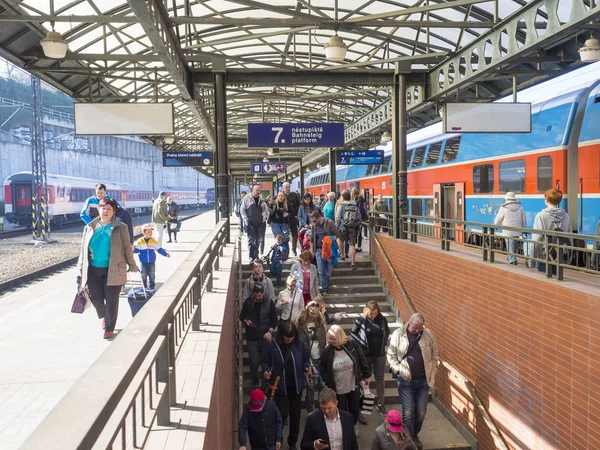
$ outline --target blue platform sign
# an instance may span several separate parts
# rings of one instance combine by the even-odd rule
[[[274,162],[255,162],[251,163],[251,174],[286,174],[286,162],[272,161]]]
[[[370,150],[366,151],[338,151],[338,165],[362,165],[379,164],[383,164],[384,154],[384,150]]]
[[[300,147],[338,147],[343,146],[345,142],[344,135],[344,125],[341,123],[329,123],[295,124],[283,123],[279,124],[273,123],[248,123],[248,147],[275,148]]]
[[[213,152],[163,152],[163,167],[182,167],[186,166],[190,167],[207,167],[213,165]]]

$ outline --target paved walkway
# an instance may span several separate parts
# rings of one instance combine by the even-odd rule
[[[0,297],[0,450],[16,450],[25,439],[60,401],[71,387],[111,343],[103,339],[100,324],[93,308],[80,315],[70,314],[70,308],[75,292],[76,270],[73,268],[14,292]],[[197,217],[183,222],[177,244],[163,244],[172,258],[158,256],[156,271],[157,288],[161,285],[178,267],[214,225],[214,211],[208,211]],[[126,297],[122,295],[116,331],[124,328],[132,318]]]

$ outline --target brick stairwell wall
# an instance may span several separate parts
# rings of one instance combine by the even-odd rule
[[[452,366],[439,365],[436,381],[437,398],[478,438],[480,450],[490,450],[499,448],[460,378],[450,371],[450,366],[472,382],[480,399],[511,449],[559,450],[576,449],[600,449],[600,313],[600,291],[596,290],[592,296],[568,288],[570,283],[537,278],[520,265],[523,274],[507,269],[505,265],[496,265],[432,248],[426,244],[416,244],[383,236],[377,236],[397,275],[417,310],[423,314],[438,343],[441,358]],[[410,313],[378,247],[372,244],[372,256],[403,319],[407,320]]]
[[[233,416],[237,417],[237,407],[235,395],[235,382],[237,361],[235,352],[236,344],[236,332],[235,328],[237,297],[236,289],[237,277],[237,265],[232,263],[230,273],[227,297],[222,326],[222,334],[219,344],[217,364],[214,379],[207,425],[203,448],[211,450],[228,450],[233,448],[233,433],[234,429]]]

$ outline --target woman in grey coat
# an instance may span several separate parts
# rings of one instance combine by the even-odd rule
[[[402,417],[400,412],[396,410],[390,410],[386,415],[385,422],[375,430],[375,435],[372,441],[371,450],[414,450],[416,447],[409,434],[402,426]]]
[[[101,321],[105,339],[113,338],[118,314],[119,296],[121,288],[127,281],[127,271],[134,272],[139,272],[130,242],[127,226],[118,220],[115,215],[117,204],[114,199],[102,199],[98,206],[99,216],[87,225],[84,229],[81,249],[77,267],[79,271],[77,281],[79,286],[87,286],[89,291],[92,303]]]
[[[312,259],[312,253],[309,251],[304,251],[299,256],[299,262],[291,266],[290,275],[294,276],[298,281],[298,287],[303,294],[304,300],[304,306],[306,306],[310,301],[315,299],[319,294],[318,286],[319,282],[317,268],[311,263]]]

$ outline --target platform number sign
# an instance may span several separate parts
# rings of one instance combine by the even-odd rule
[[[339,147],[344,145],[344,125],[340,123],[285,124],[251,123],[248,126],[248,147],[272,148],[291,147]]]

